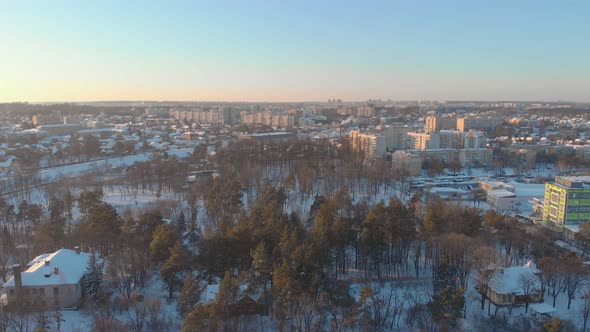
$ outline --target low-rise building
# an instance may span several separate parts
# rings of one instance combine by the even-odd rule
[[[517,195],[513,192],[505,189],[495,189],[487,191],[487,201],[490,206],[499,211],[510,211],[515,210],[516,203],[517,199]]]
[[[486,295],[489,300],[497,306],[508,306],[521,305],[527,303],[541,302],[543,298],[540,282],[537,276],[540,272],[534,263],[530,261],[523,266],[509,267],[504,268],[491,265],[479,272],[487,276],[481,280],[490,280],[485,284],[479,284],[478,287],[480,292]]]
[[[481,188],[487,192],[488,191],[501,189],[509,191],[513,193],[515,192],[515,188],[514,186],[504,182],[500,181],[495,181],[488,179],[483,179],[480,181],[481,187]]]
[[[75,250],[61,249],[55,252],[39,255],[29,263],[23,272],[19,265],[13,266],[13,276],[3,285],[6,290],[8,307],[13,307],[21,304],[26,310],[39,310],[65,308],[76,308],[80,305],[83,295],[83,278],[86,273],[91,254],[81,252],[77,247]]]

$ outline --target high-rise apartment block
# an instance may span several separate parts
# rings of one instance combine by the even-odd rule
[[[385,137],[387,149],[390,151],[405,149],[407,147],[408,133],[408,127],[407,127],[400,123],[394,123],[396,124],[391,124],[382,128],[382,131]]]
[[[181,121],[187,121],[192,123],[203,124],[229,124],[234,123],[230,108],[224,107],[208,110],[198,109],[185,110],[171,109],[168,114],[175,119]]]
[[[498,120],[500,119],[492,118],[466,117],[464,118],[457,118],[456,123],[456,127],[458,130],[466,132],[470,130],[480,130],[491,131],[502,121]]]
[[[425,119],[425,126],[424,131],[427,133],[436,133],[442,130],[449,130],[457,128],[457,122],[455,117],[435,116],[427,116]]]
[[[296,115],[292,114],[281,114],[269,112],[258,112],[254,113],[244,113],[241,115],[243,124],[252,125],[258,124],[265,125],[278,128],[290,128],[295,126],[296,120]]]
[[[436,133],[423,133],[410,132],[408,135],[408,147],[411,149],[421,150],[432,149],[436,149],[440,148],[440,135]]]
[[[358,130],[352,130],[349,134],[349,138],[352,150],[357,153],[363,154],[364,158],[369,160],[373,160],[381,157],[387,152],[386,140],[385,136],[380,134],[375,134],[363,133]]]

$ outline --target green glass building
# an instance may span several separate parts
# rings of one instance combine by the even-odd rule
[[[590,176],[563,177],[557,176],[554,183],[546,183],[543,210],[543,221],[546,226],[562,231],[564,227],[574,230],[581,224],[590,221]]]

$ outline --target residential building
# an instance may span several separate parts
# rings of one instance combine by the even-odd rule
[[[387,151],[386,141],[385,136],[381,134],[377,134],[363,133],[358,130],[353,130],[349,132],[349,137],[352,149],[356,153],[362,153],[365,159],[373,160],[382,157]]]
[[[34,126],[44,125],[51,124],[63,124],[68,122],[66,121],[62,115],[54,113],[45,113],[41,114],[38,114],[31,117],[32,122]]]
[[[578,156],[583,159],[588,160],[590,160],[590,145],[576,145],[578,146],[573,146],[574,150],[576,156]]]
[[[4,285],[7,296],[7,305],[11,307],[17,304],[22,304],[27,309],[35,309],[39,310],[65,308],[76,308],[80,305],[83,294],[83,288],[82,279],[86,273],[91,254],[80,252],[79,247],[74,250],[64,249],[38,256],[29,263],[24,272],[19,265],[13,266],[13,276]]]
[[[532,169],[536,167],[536,161],[537,151],[532,149],[519,148],[517,145],[513,147],[502,147],[500,150],[501,153],[505,162],[505,166],[509,167],[513,167],[521,169]]]
[[[421,155],[415,153],[411,153],[406,151],[397,151],[392,154],[392,169],[399,171],[403,170],[404,171],[411,176],[417,176],[421,175],[422,167],[423,160]]]
[[[464,137],[464,139],[463,148],[468,149],[472,149],[485,148],[486,146],[486,138],[483,132],[473,130],[469,130]]]
[[[286,141],[297,138],[297,134],[290,132],[271,132],[267,133],[247,134],[237,136],[239,141],[266,142],[270,142],[272,141],[277,142]]]
[[[265,125],[277,128],[290,128],[295,126],[296,120],[296,115],[292,114],[277,114],[269,112],[258,112],[254,113],[242,113],[242,122],[247,125],[253,125],[258,124]]]
[[[405,149],[407,145],[408,127],[407,127],[400,123],[396,123],[383,127],[382,131],[385,136],[387,149],[390,151],[401,150]]]
[[[201,109],[183,110],[171,109],[168,114],[175,119],[179,121],[187,121],[191,123],[204,124],[230,124],[234,122],[232,115],[231,109],[227,107],[221,107],[213,109]]]
[[[376,110],[374,106],[370,105],[363,105],[356,108],[356,116],[361,117],[371,117],[375,115],[376,114]]]
[[[463,167],[473,167],[490,166],[493,159],[493,149],[426,149],[424,150],[405,150],[404,154],[412,156],[413,159],[418,159],[422,160],[420,164],[426,160],[432,160],[436,159],[448,165],[451,162],[458,162]],[[399,160],[406,158],[405,155],[400,153],[395,156]],[[417,161],[412,161],[411,165],[418,165]]]
[[[425,126],[424,131],[427,133],[434,133],[438,132],[442,130],[450,130],[458,128],[457,127],[456,117],[445,116],[427,116],[425,119]]]
[[[421,150],[432,149],[436,149],[440,148],[440,135],[435,133],[429,134],[431,133],[423,133],[411,132],[407,134],[408,136],[408,141],[407,146],[411,149]]]
[[[580,224],[590,221],[590,176],[575,176],[567,177],[557,176],[554,183],[546,183],[545,188],[543,215],[543,220],[544,224],[552,228],[559,230],[569,229],[571,231],[576,232]]]
[[[261,315],[266,314],[267,309],[262,292],[255,293],[248,291],[247,285],[241,285],[238,289],[238,300],[234,303],[228,303],[228,305],[240,315]],[[204,295],[200,300],[205,304],[210,304],[215,302],[219,292],[220,284],[211,284],[206,287]]]
[[[500,119],[494,118],[467,117],[462,118],[456,118],[456,127],[458,130],[466,132],[470,130],[484,130],[490,132],[495,129],[495,128],[501,121]]]
[[[488,299],[497,306],[508,306],[521,305],[527,303],[541,302],[543,298],[542,288],[538,276],[540,272],[533,262],[529,261],[524,266],[506,267],[497,267],[492,264],[479,272],[486,275],[482,280],[490,280],[486,283],[479,283],[478,288],[481,293],[485,294]],[[522,286],[526,281],[526,287]]]
[[[466,133],[461,131],[453,130],[441,130],[438,134],[440,138],[439,148],[443,148],[462,149],[464,148],[465,142]]]
[[[44,124],[39,127],[39,130],[47,133],[48,136],[60,136],[71,135],[75,133],[79,132],[82,127],[78,124]]]

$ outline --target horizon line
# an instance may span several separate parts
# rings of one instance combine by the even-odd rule
[[[37,104],[75,104],[98,103],[187,103],[230,103],[253,104],[259,103],[264,104],[285,104],[308,103],[320,103],[324,104],[333,103],[356,103],[379,102],[442,102],[446,103],[453,102],[466,102],[489,103],[558,103],[581,104],[590,104],[590,101],[562,100],[519,100],[487,99],[467,99],[463,100],[455,99],[389,99],[384,99],[344,100],[339,102],[321,101],[268,101],[249,101],[215,100],[126,100],[92,100],[70,101],[65,100],[45,101],[0,101],[0,104],[20,103]],[[336,100],[339,98],[333,98]]]

